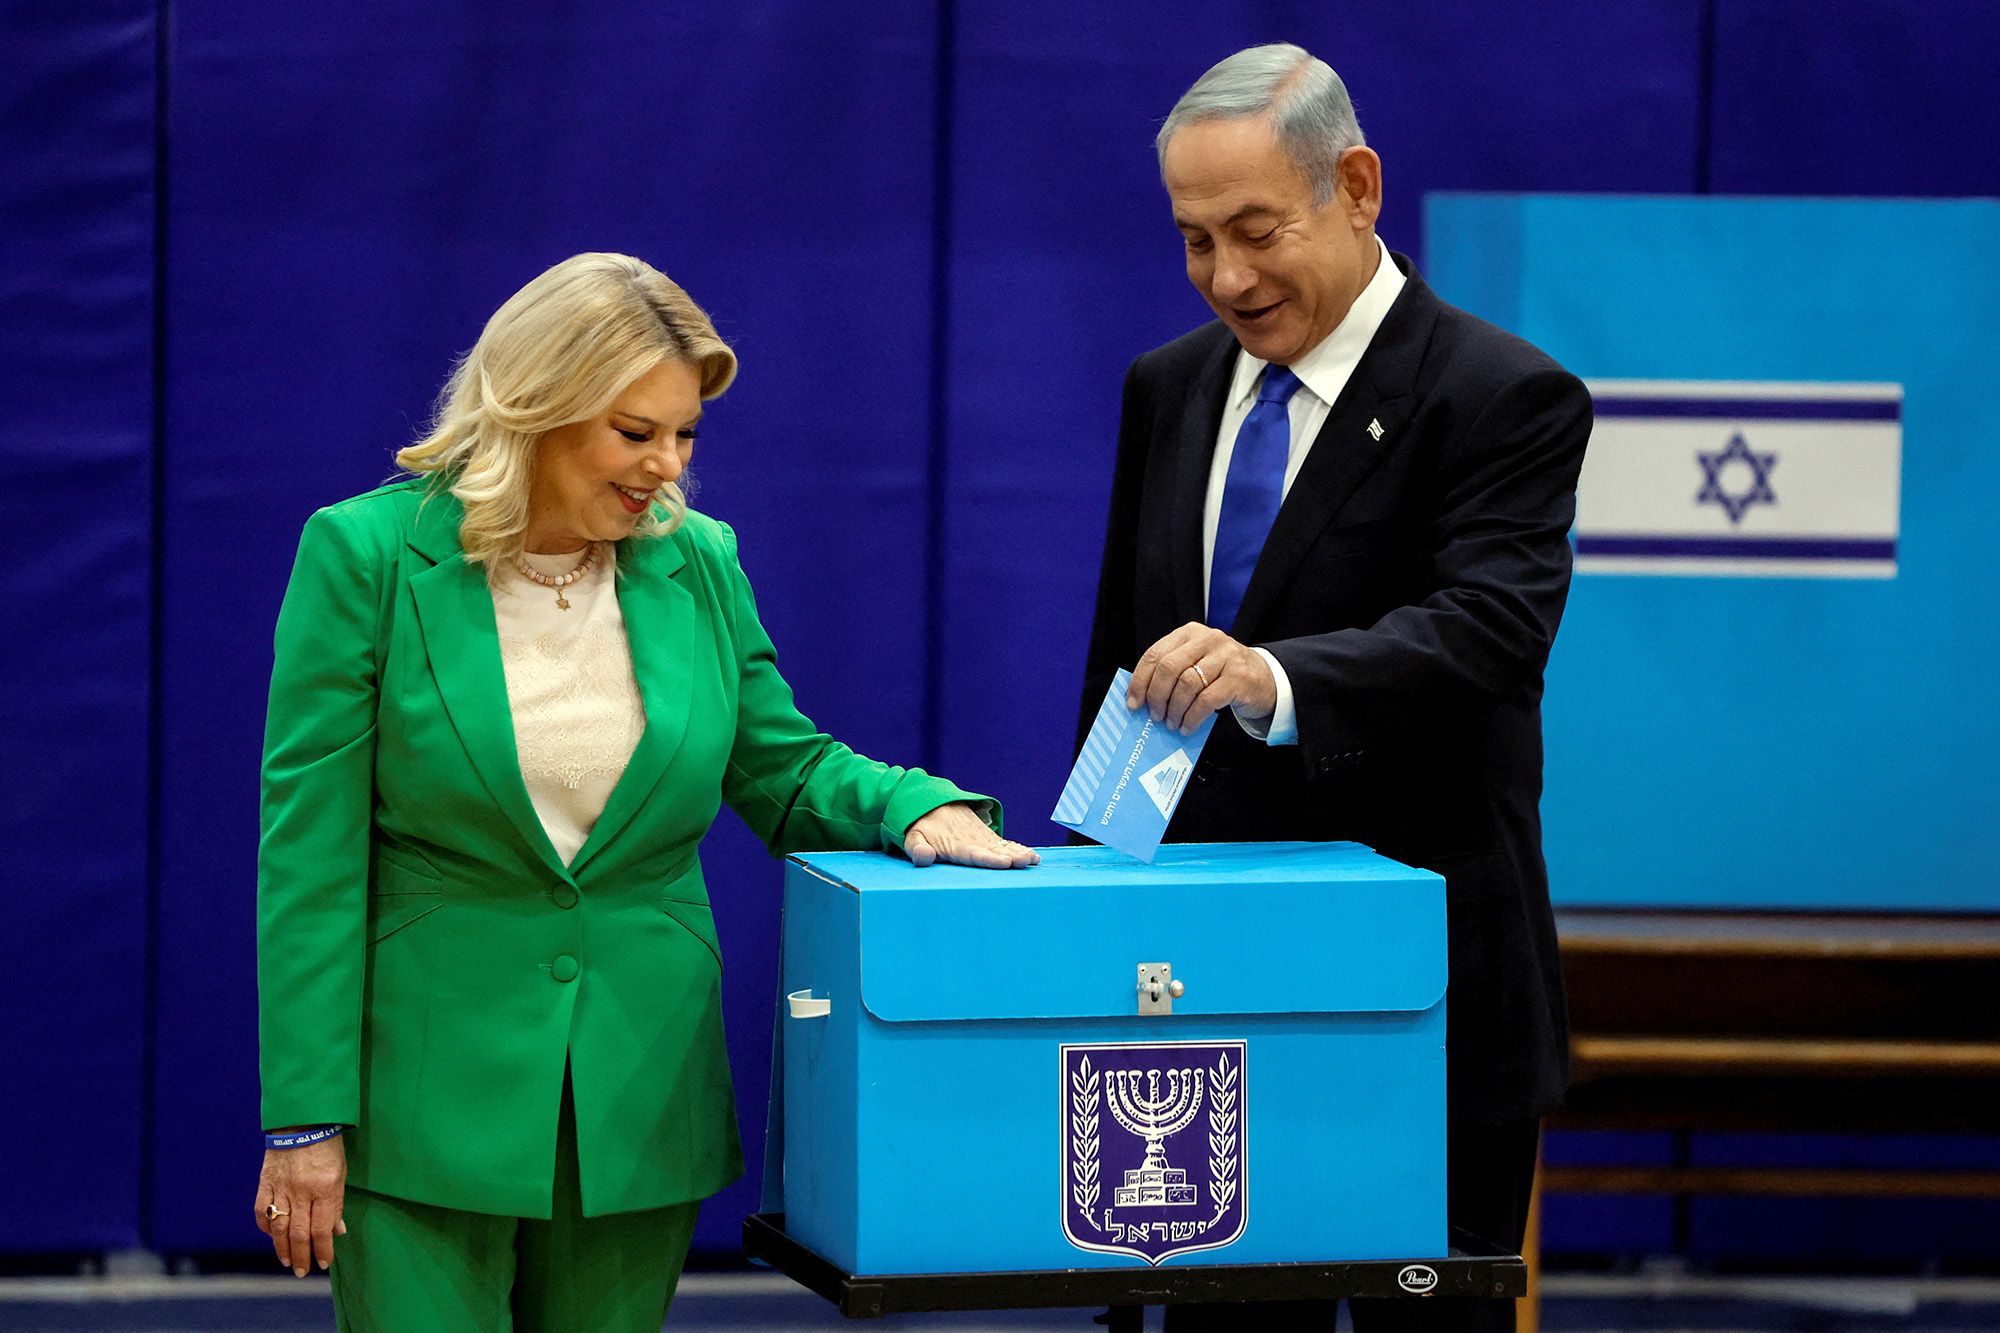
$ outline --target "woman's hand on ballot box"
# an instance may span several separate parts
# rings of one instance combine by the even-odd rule
[[[913,864],[922,867],[941,861],[985,868],[1022,868],[1036,864],[1040,858],[1031,848],[999,837],[970,804],[962,801],[942,806],[915,820],[904,835],[904,850]]]

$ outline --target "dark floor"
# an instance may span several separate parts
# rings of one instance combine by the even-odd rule
[[[1550,1276],[1545,1288],[1541,1327],[1554,1333],[1612,1330],[1671,1330],[1898,1331],[1902,1333],[2000,1333],[2000,1280],[1806,1277],[1734,1278],[1643,1274]],[[0,1278],[0,1330],[199,1330],[203,1333],[332,1329],[331,1303],[320,1278]],[[667,1328],[675,1330],[747,1331],[835,1329],[846,1325],[830,1305],[776,1275],[704,1272],[687,1277]],[[889,1333],[1060,1330],[1093,1331],[1088,1309],[892,1317],[857,1326]],[[1149,1311],[1148,1328],[1158,1328],[1159,1311]]]

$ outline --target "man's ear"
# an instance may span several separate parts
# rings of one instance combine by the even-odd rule
[[[1356,146],[1343,151],[1336,168],[1338,184],[1333,202],[1341,208],[1351,228],[1357,232],[1373,228],[1381,209],[1382,170],[1380,158],[1373,150],[1364,146]]]

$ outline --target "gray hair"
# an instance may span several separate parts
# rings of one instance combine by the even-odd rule
[[[1345,86],[1332,68],[1295,44],[1280,43],[1251,47],[1227,57],[1204,73],[1177,102],[1156,136],[1156,151],[1163,171],[1168,142],[1181,128],[1207,121],[1269,114],[1279,144],[1313,187],[1316,204],[1329,203],[1337,188],[1337,164],[1345,150],[1366,143]]]

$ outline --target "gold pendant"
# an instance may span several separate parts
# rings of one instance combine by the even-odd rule
[[[570,603],[563,594],[559,592],[557,602],[558,608],[567,611],[570,607]]]

